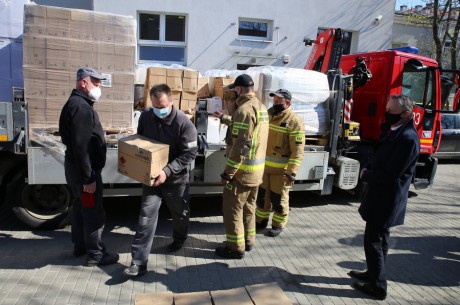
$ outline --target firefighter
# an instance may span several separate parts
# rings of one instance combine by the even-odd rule
[[[269,136],[268,140],[265,164],[265,171],[263,177],[263,182],[259,188],[257,201],[256,218],[256,228],[259,230],[265,229],[268,224],[271,211],[273,211],[272,223],[272,227],[267,233],[268,236],[275,237],[279,235],[287,224],[289,208],[289,191],[294,182],[303,158],[305,142],[305,131],[303,123],[300,117],[293,112],[290,106],[292,97],[291,93],[285,89],[280,89],[273,93],[268,94],[273,98],[273,106],[268,110],[269,120]]]
[[[253,90],[254,82],[249,75],[244,74],[237,77],[234,83],[228,87],[234,90],[238,96],[236,100],[237,107],[231,118],[229,124],[226,141],[227,145],[226,155],[227,159],[225,169],[221,176],[221,183],[225,185],[223,192],[223,212],[226,235],[226,243],[221,247],[216,248],[215,253],[223,258],[242,259],[246,251],[253,250],[255,238],[255,212],[258,187],[262,181],[268,133],[268,117],[266,107],[257,99]],[[221,120],[227,119],[221,116]]]

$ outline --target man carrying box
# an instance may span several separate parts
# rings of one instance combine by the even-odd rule
[[[169,145],[169,156],[167,166],[162,169],[157,177],[153,177],[153,186],[143,185],[143,195],[137,230],[132,245],[132,261],[130,266],[123,270],[123,275],[132,277],[142,275],[147,272],[147,264],[157,224],[159,209],[163,199],[171,213],[173,221],[173,241],[167,248],[168,253],[180,250],[188,236],[189,214],[189,173],[197,152],[197,132],[195,127],[186,115],[173,106],[172,93],[170,87],[165,84],[161,84],[152,87],[150,91],[150,97],[152,101],[152,106],[143,111],[139,119],[138,128],[138,134]]]

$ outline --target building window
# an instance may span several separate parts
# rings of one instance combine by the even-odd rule
[[[443,52],[449,52],[451,48],[452,43],[450,42],[452,41],[445,41],[445,43],[444,47]]]
[[[349,31],[343,31],[342,29],[343,34],[343,38],[342,42],[343,52],[344,55],[348,54],[352,54],[351,53],[352,40],[353,32]],[[318,34],[319,34],[329,29],[330,28],[319,28],[318,30]]]
[[[240,18],[238,25],[238,34],[240,39],[245,40],[253,40],[268,41],[272,39],[272,26],[273,22],[268,20],[264,20],[250,19]]]
[[[408,44],[406,43],[396,42],[392,42],[392,44],[391,48],[399,48],[408,46]]]
[[[139,62],[148,62],[153,61],[168,64],[176,63],[185,65],[186,41],[186,21],[187,19],[185,15],[150,13],[140,12],[138,16],[139,23],[138,56]]]

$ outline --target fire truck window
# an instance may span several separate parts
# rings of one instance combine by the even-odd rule
[[[412,71],[410,72],[403,72],[402,90],[402,94],[408,96],[414,101],[417,106],[424,108],[433,108],[434,106],[432,101],[434,101],[433,96],[434,93],[432,84],[433,80],[432,73],[434,72],[428,71]]]
[[[444,72],[444,73],[441,77],[441,100],[442,110],[453,110],[453,105],[455,101],[454,100],[457,89],[455,85],[455,74],[451,72]]]

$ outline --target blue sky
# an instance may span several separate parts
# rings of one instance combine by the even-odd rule
[[[395,8],[398,9],[399,9],[401,5],[406,5],[409,7],[407,8],[412,8],[416,6],[417,5],[421,5],[425,6],[426,4],[426,0],[425,2],[420,0],[397,0]]]

